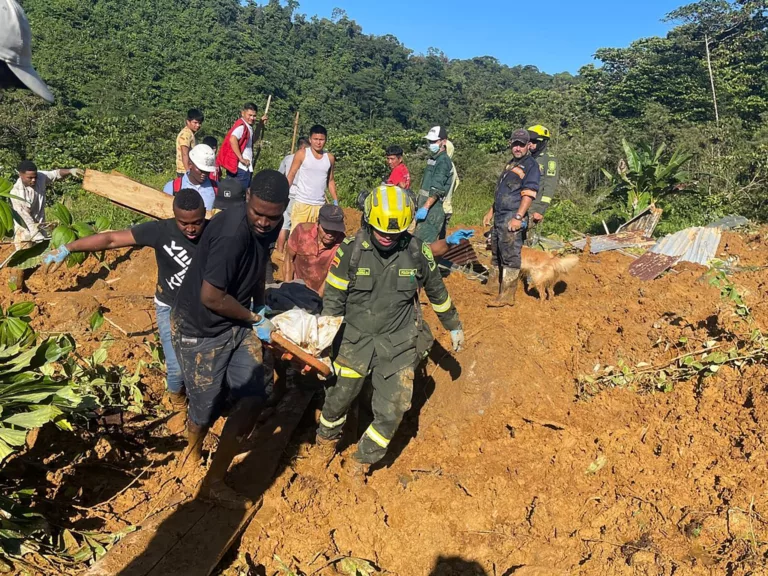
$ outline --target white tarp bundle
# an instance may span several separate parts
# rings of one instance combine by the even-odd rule
[[[342,317],[315,316],[304,310],[295,308],[275,316],[272,321],[276,328],[283,336],[315,357],[319,357],[321,353],[331,345],[343,321]]]

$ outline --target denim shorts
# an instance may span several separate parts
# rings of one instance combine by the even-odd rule
[[[239,400],[248,397],[257,397],[266,398],[262,343],[251,328],[234,326],[216,337],[205,338],[188,337],[174,330],[173,335],[174,345],[182,372],[189,404],[188,411],[189,419],[198,426],[211,426],[221,414],[224,406],[233,405]]]

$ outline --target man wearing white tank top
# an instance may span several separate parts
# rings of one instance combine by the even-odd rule
[[[310,147],[297,151],[288,174],[288,181],[294,191],[294,203],[291,213],[291,232],[299,224],[307,222],[317,223],[320,209],[326,202],[326,187],[334,205],[338,205],[338,200],[334,176],[335,157],[324,149],[327,139],[327,129],[320,125],[315,125],[310,130]]]

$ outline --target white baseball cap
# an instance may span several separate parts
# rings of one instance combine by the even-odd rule
[[[447,132],[444,127],[439,126],[435,126],[430,129],[428,133],[425,137],[426,140],[434,142],[440,140],[447,139]]]
[[[200,144],[193,147],[189,154],[189,159],[199,170],[206,172],[212,172],[216,170],[215,155],[211,147],[204,144]]]
[[[0,58],[26,87],[50,103],[54,102],[54,97],[45,83],[32,66],[31,35],[30,25],[22,8],[15,0],[0,0]]]

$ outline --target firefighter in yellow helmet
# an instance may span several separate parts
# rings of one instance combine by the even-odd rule
[[[367,375],[371,375],[373,387],[372,407],[375,418],[360,440],[349,468],[353,476],[364,478],[368,467],[383,457],[406,411],[410,408],[415,368],[420,358],[417,349],[420,319],[418,292],[422,286],[442,325],[450,331],[454,350],[459,351],[464,341],[464,335],[457,311],[450,298],[428,244],[407,232],[415,213],[413,201],[405,191],[393,185],[381,185],[366,198],[366,225],[353,237],[346,238],[338,250],[326,280],[322,316],[344,317],[339,346],[334,352],[334,367],[337,378],[327,389],[317,434],[317,443],[324,457],[330,459],[333,455],[350,407],[360,392]]]
[[[531,215],[532,225],[527,236],[526,245],[532,246],[537,243],[538,235],[536,231],[537,225],[543,221],[545,213],[555,195],[559,179],[559,167],[556,158],[548,149],[551,134],[548,128],[539,124],[528,128],[530,139],[529,147],[531,155],[539,165],[541,174],[540,185],[536,198],[529,209],[529,214]]]

